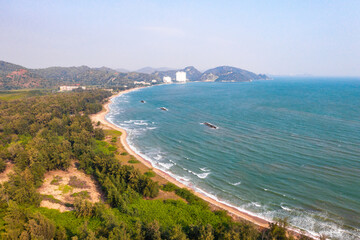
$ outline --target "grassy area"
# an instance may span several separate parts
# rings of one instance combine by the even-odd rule
[[[73,187],[72,187],[68,185],[60,185],[59,188],[60,192],[61,190],[63,194],[66,194],[73,191]]]
[[[156,175],[152,170],[148,170],[150,171],[144,173],[144,175],[151,178],[151,177],[155,177]]]
[[[70,196],[75,197],[79,197],[83,199],[89,199],[91,198],[89,192],[87,191],[83,191],[75,193],[74,193]]]
[[[62,179],[63,178],[59,176],[55,176],[51,182],[50,183],[50,184],[55,185],[59,185]]]
[[[52,90],[36,89],[28,89],[24,90],[16,90],[0,91],[0,100],[8,101],[20,99],[28,97],[39,96],[47,94],[47,93]]]
[[[43,195],[45,194],[41,195],[42,199],[45,200],[49,201],[53,203],[62,204],[62,202],[54,197],[53,195]]]
[[[128,161],[128,163],[132,164],[136,164],[141,162],[135,159],[132,159]]]
[[[117,137],[122,135],[123,134],[119,131],[115,130],[104,130],[105,135],[108,135],[113,137]]]

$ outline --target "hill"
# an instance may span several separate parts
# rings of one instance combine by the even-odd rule
[[[49,82],[37,74],[22,66],[2,61],[0,61],[0,89],[4,89],[7,90],[11,89],[34,88],[41,88],[50,87]]]
[[[260,74],[258,75],[252,72],[238,68],[227,66],[220,66],[222,67],[218,67],[211,69],[208,70],[203,73],[200,79],[202,81],[206,81],[227,82],[241,82],[255,80],[265,80],[269,78],[265,75]]]
[[[124,86],[133,87],[134,85],[134,81],[144,81],[150,83],[152,79],[160,80],[160,78],[150,74],[133,72],[121,73],[115,70],[106,67],[96,68],[91,68],[87,66],[73,67],[52,67],[40,69],[28,69],[24,67],[3,61],[0,61],[0,89],[10,90],[10,89],[33,88],[46,88],[57,87],[61,85],[74,84],[97,86],[116,88],[123,88]]]

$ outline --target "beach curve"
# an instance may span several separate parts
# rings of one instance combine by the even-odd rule
[[[125,129],[119,127],[106,120],[105,116],[110,110],[109,106],[112,102],[111,100],[117,97],[126,93],[140,89],[141,88],[135,88],[131,89],[125,90],[111,96],[105,104],[103,104],[103,110],[95,114],[90,115],[91,120],[94,122],[100,122],[105,128],[119,131],[122,133],[120,137],[121,144],[122,144],[127,152],[132,155],[139,161],[149,168],[152,168],[155,173],[169,182],[170,182],[181,188],[185,188],[191,191],[197,196],[204,200],[215,207],[222,209],[226,211],[232,216],[239,219],[243,220],[248,221],[260,227],[265,228],[269,227],[269,222],[266,220],[249,214],[241,211],[235,208],[222,203],[215,200],[199,192],[193,191],[195,190],[178,181],[167,173],[161,170],[156,168],[148,161],[135,152],[129,145],[127,141],[127,137],[128,135]]]

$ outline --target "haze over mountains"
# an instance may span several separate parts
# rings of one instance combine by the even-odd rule
[[[135,81],[143,81],[151,84],[154,79],[157,83],[161,83],[164,76],[169,76],[174,80],[177,71],[185,71],[189,81],[211,81],[234,82],[239,82],[255,80],[264,80],[269,79],[266,75],[253,73],[242,69],[226,66],[222,66],[210,69],[202,73],[192,66],[187,67],[183,69],[157,68],[146,67],[133,72],[121,72],[122,69],[113,69],[105,67],[95,68],[91,68],[87,66],[71,67],[51,67],[40,69],[31,69],[4,61],[0,61],[0,89],[40,88],[56,87],[61,85],[70,84],[75,84],[97,86],[115,88],[133,87]]]

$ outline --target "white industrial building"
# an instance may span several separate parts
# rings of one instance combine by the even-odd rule
[[[86,90],[86,87],[85,86],[81,86],[78,85],[74,86],[60,86],[60,92],[67,91],[71,91],[75,89],[82,88],[84,90]]]
[[[164,76],[163,78],[163,82],[166,83],[172,83],[172,81],[171,77],[167,76]]]
[[[150,83],[143,81],[134,81],[134,85],[150,85]]]
[[[176,72],[176,81],[179,82],[185,82],[187,81],[186,76],[186,72],[181,71],[177,71],[179,72]]]

